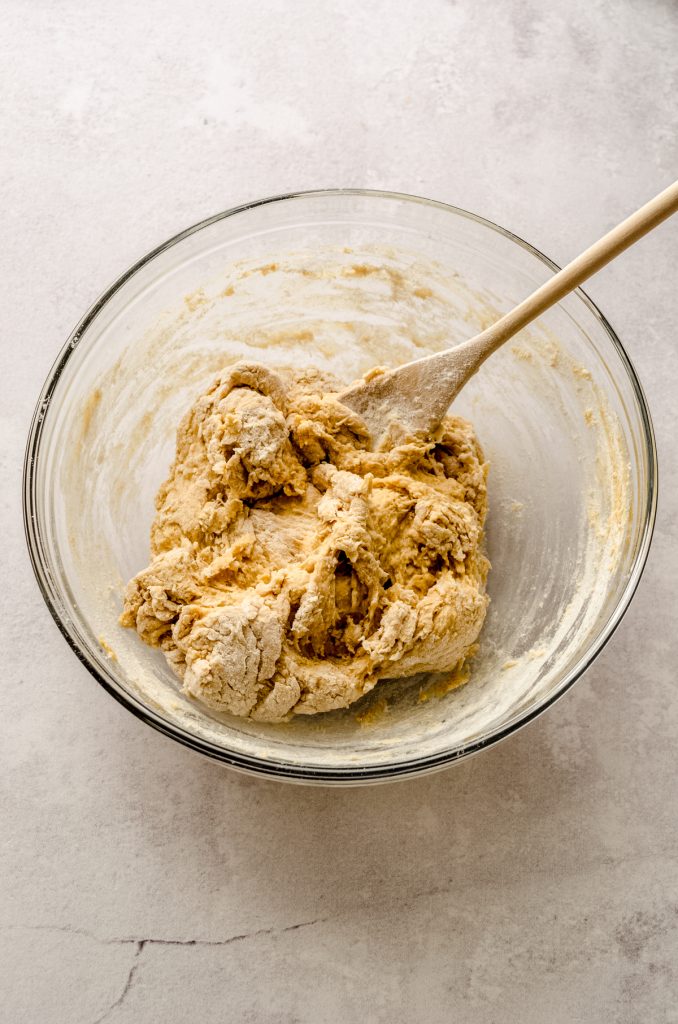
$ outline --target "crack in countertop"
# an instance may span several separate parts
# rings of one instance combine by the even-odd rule
[[[122,1005],[132,987],[139,964],[139,959],[145,944],[145,940],[140,940],[135,943],[135,950],[133,960],[129,970],[127,976],[124,986],[120,994],[110,1006],[105,1010],[103,1014],[96,1018],[93,1024],[102,1024],[116,1008]]]
[[[220,940],[200,939],[147,938],[123,937],[103,938],[86,929],[64,925],[15,925],[6,930],[24,929],[31,931],[45,931],[84,936],[102,945],[134,945],[134,955],[121,991],[114,1001],[92,1023],[101,1024],[110,1017],[111,1013],[123,1004],[132,988],[140,965],[140,960],[145,947],[154,945],[163,946],[198,947],[220,947],[254,938],[289,933],[326,922],[330,918],[317,918],[281,927],[270,927],[233,935]]]
[[[288,933],[328,921],[329,917],[321,917],[285,926],[264,928],[229,936],[223,939],[208,939],[194,938],[190,939],[149,937],[140,938],[135,936],[102,938],[90,930],[67,925],[12,925],[7,929],[54,932],[62,932],[68,934],[80,935],[91,939],[102,945],[120,945],[133,944],[137,946],[140,953],[146,945],[218,947],[259,937]]]

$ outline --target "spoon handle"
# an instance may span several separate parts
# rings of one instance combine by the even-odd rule
[[[636,241],[678,210],[678,180],[619,224],[579,255],[518,305],[475,338],[472,344],[479,365],[507,340],[581,284]]]
[[[439,424],[453,400],[490,354],[546,310],[555,304],[640,238],[678,210],[678,180],[596,242],[509,312],[480,334],[454,347],[422,358],[355,384],[340,394],[340,401],[360,415],[368,429],[371,442],[375,447],[390,442],[396,430],[403,434],[432,430]]]

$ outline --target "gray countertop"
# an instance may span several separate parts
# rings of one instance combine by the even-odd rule
[[[622,337],[646,389],[658,433],[662,493],[653,550],[638,594],[615,637],[582,681],[546,715],[499,746],[438,775],[382,787],[340,791],[285,786],[242,777],[201,759],[142,725],[98,687],[58,635],[32,578],[22,534],[19,494],[23,446],[36,395],[63,341],[83,311],[126,266],[177,230],[232,204],[287,190],[342,185],[392,188],[450,201],[507,226],[561,263],[677,176],[678,166],[678,8],[670,0],[552,3],[419,0],[419,4],[317,0],[95,2],[7,0],[0,9],[1,139],[2,454],[3,642],[1,793],[3,1019],[16,1024],[291,1022],[588,1022],[678,1021],[678,843],[676,764],[678,734],[677,545],[678,219],[668,223],[592,281],[588,289]]]

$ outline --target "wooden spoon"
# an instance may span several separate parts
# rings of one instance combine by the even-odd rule
[[[404,435],[431,432],[441,421],[455,397],[488,357],[529,323],[572,291],[614,258],[678,209],[678,180],[605,235],[494,324],[473,338],[453,348],[410,362],[390,371],[373,373],[338,396],[341,402],[359,414],[368,426],[374,450]]]

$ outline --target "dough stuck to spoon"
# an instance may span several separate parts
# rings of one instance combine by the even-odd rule
[[[480,633],[488,603],[485,587],[489,564],[483,552],[487,467],[470,423],[448,415],[429,436],[402,437],[389,451],[372,452],[364,420],[337,399],[342,384],[317,370],[283,373],[252,363],[227,368],[194,404],[178,428],[175,463],[158,494],[151,536],[151,563],[127,585],[121,623],[136,630],[146,643],[161,648],[189,694],[212,709],[271,722],[350,706],[384,678],[450,670],[467,654]]]

